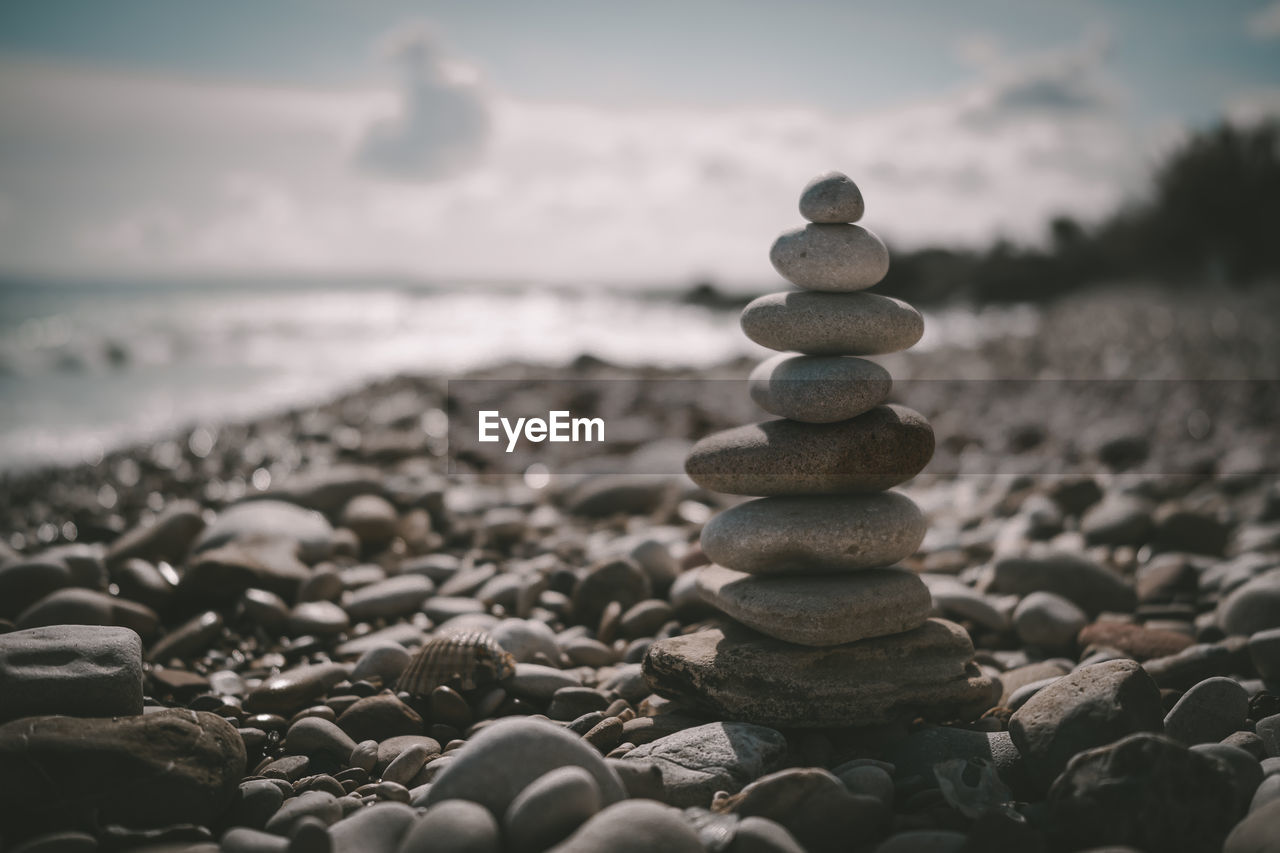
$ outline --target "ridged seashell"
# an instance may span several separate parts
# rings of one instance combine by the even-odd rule
[[[426,696],[438,686],[445,685],[461,690],[469,690],[508,678],[515,673],[515,659],[488,634],[479,630],[432,638],[412,658],[397,682],[396,689],[418,697]]]

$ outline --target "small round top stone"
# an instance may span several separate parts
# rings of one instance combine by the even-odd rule
[[[855,223],[861,218],[866,209],[861,192],[851,179],[842,173],[833,171],[814,178],[805,187],[800,197],[799,208],[801,215],[811,223],[825,224]]]

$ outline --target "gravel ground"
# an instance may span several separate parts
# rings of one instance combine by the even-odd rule
[[[938,435],[935,461],[905,488],[931,522],[922,549],[905,563],[928,583],[935,612],[969,631],[983,672],[1003,685],[998,703],[964,719],[792,732],[703,716],[653,692],[641,664],[651,642],[716,624],[694,591],[701,524],[733,500],[699,490],[677,470],[692,439],[761,416],[746,395],[744,362],[707,373],[621,370],[586,358],[560,372],[509,366],[468,378],[519,380],[509,385],[454,386],[455,396],[498,394],[498,409],[532,399],[606,416],[616,437],[605,447],[517,477],[493,472],[491,455],[449,453],[447,385],[436,377],[398,377],[322,405],[239,424],[200,425],[168,440],[109,454],[95,465],[6,476],[0,489],[0,816],[4,843],[79,844],[75,849],[410,850],[459,849],[678,850],[1273,850],[1280,835],[1280,535],[1276,292],[1201,294],[1171,302],[1158,290],[1134,285],[1096,290],[1047,307],[1035,336],[879,359],[896,378],[894,398],[926,414]]]

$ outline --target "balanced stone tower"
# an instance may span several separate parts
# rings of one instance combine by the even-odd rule
[[[886,247],[874,233],[856,224],[865,207],[859,188],[845,175],[833,173],[815,178],[802,192],[799,212],[811,223],[780,235],[769,254],[777,272],[800,289],[761,296],[744,309],[740,322],[749,339],[783,353],[766,360],[750,375],[750,394],[761,407],[780,418],[716,433],[696,443],[685,463],[692,480],[712,491],[758,497],[713,517],[702,532],[702,548],[714,564],[699,570],[698,592],[727,617],[714,628],[656,642],[645,657],[645,674],[655,692],[723,718],[787,727],[829,727],[876,724],[920,716],[941,720],[981,712],[998,697],[999,687],[976,669],[970,637],[960,625],[930,617],[931,597],[918,575],[893,565],[918,549],[927,528],[922,513],[910,499],[889,489],[915,476],[933,456],[934,438],[930,424],[914,410],[885,403],[892,379],[882,367],[861,357],[910,348],[924,333],[921,314],[900,300],[864,292],[884,278],[890,264]]]

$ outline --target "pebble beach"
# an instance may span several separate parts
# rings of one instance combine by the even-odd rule
[[[243,421],[206,421],[157,441],[107,452],[93,464],[10,472],[0,482],[0,840],[11,851],[477,851],[1264,851],[1280,849],[1280,398],[1274,292],[1204,292],[1169,301],[1155,288],[1129,283],[1073,295],[1046,307],[1036,333],[876,357],[894,381],[888,401],[908,405],[932,422],[937,451],[923,471],[896,489],[920,507],[924,539],[899,565],[925,587],[918,615],[956,630],[928,641],[966,650],[981,701],[894,703],[901,672],[869,685],[895,714],[829,723],[804,672],[735,671],[735,686],[781,714],[768,725],[713,711],[647,661],[653,646],[737,630],[706,599],[715,577],[700,537],[708,523],[743,500],[698,486],[675,464],[705,435],[763,417],[747,388],[753,362],[732,360],[710,370],[622,367],[586,355],[559,370],[511,363],[467,378],[515,380],[550,399],[569,394],[567,380],[644,381],[634,399],[606,414],[638,439],[565,473],[500,475],[449,456],[445,378],[429,371],[382,380],[328,401]],[[720,394],[674,399],[666,384],[712,375]],[[731,549],[751,532],[751,521],[718,541]],[[803,664],[822,672],[824,651]],[[668,435],[657,455],[647,436]]]

